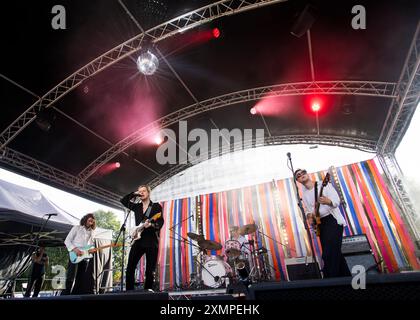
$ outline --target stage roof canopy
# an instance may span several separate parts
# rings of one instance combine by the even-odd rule
[[[8,2],[0,13],[3,47],[0,65],[2,108],[0,124],[0,165],[4,167],[66,190],[115,207],[119,206],[118,198],[144,183],[150,183],[154,186],[186,168],[190,164],[160,164],[156,159],[156,133],[163,128],[172,129],[179,136],[179,121],[187,121],[188,131],[198,128],[210,133],[211,129],[254,129],[265,129],[264,144],[305,143],[322,143],[384,153],[394,152],[408,126],[419,99],[419,68],[420,44],[418,28],[420,1],[357,1],[366,11],[366,29],[354,29],[355,16],[361,12],[352,13],[355,1],[312,1],[309,8],[306,1],[252,0],[248,1],[152,0],[84,1],[65,1],[52,13],[55,1],[29,2]],[[159,67],[155,75],[145,76],[139,73],[136,64],[137,55],[149,49],[159,58]],[[309,22],[312,15],[314,20],[309,32],[298,37],[291,33],[297,20]],[[315,113],[309,109],[315,98],[321,103],[318,128]],[[53,25],[64,22],[57,17],[65,9],[65,29],[54,29]],[[304,10],[310,16],[299,20]],[[258,146],[260,142],[251,140],[251,146]],[[251,107],[256,107],[256,115],[250,113]],[[117,162],[121,163],[119,169],[112,166]],[[195,142],[189,142],[185,150]]]

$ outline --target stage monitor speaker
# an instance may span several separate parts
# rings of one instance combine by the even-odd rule
[[[342,252],[344,255],[355,254],[367,253],[371,252],[371,247],[367,237],[365,234],[359,234],[361,235],[356,235],[343,237],[342,242]]]
[[[254,284],[249,287],[249,299],[254,300],[259,300],[306,301],[326,301],[329,303],[332,301],[415,301],[420,301],[420,272],[414,272],[403,274],[390,274],[366,275],[366,288],[357,290],[352,287],[352,277],[298,281]]]
[[[308,4],[305,7],[298,17],[291,29],[291,34],[295,36],[300,38],[303,35],[309,30],[315,21],[316,17],[316,12],[314,7]]]
[[[312,257],[300,257],[296,258],[285,259],[285,262],[288,280],[290,281],[295,280],[299,280],[318,279],[320,278],[320,274],[317,269],[316,262],[313,261]]]
[[[344,256],[348,266],[350,270],[351,271],[354,266],[359,265],[363,266],[365,269],[367,274],[378,274],[379,270],[378,265],[373,254],[371,253],[363,253],[365,254],[350,255],[346,255]]]

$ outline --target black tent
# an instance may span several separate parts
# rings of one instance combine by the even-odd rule
[[[23,273],[30,265],[30,256],[37,244],[41,246],[51,247],[52,246],[63,246],[64,240],[72,226],[78,223],[78,219],[56,206],[39,191],[23,187],[7,182],[0,180],[0,295],[4,294],[10,289],[10,285],[14,279]],[[107,256],[110,261],[109,252]]]

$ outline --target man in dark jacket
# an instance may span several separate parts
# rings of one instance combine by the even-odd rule
[[[142,230],[139,238],[133,242],[129,255],[126,273],[126,290],[134,290],[134,282],[135,270],[139,261],[144,254],[146,254],[146,274],[144,288],[146,290],[152,290],[154,278],[153,274],[156,267],[159,244],[159,234],[164,222],[162,215],[162,206],[158,203],[153,203],[150,199],[150,187],[143,185],[138,187],[137,191],[129,194],[121,199],[121,203],[126,207],[134,212],[135,216],[135,225],[142,228],[137,228],[137,235],[134,230],[132,237],[138,236],[138,230]],[[134,197],[139,197],[141,201],[138,204],[131,201]]]

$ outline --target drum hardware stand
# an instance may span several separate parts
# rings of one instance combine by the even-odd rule
[[[172,236],[170,236],[170,238],[180,242],[187,242],[191,245],[195,247],[200,249],[200,258],[199,260],[196,256],[194,259],[195,260],[199,270],[198,271],[196,275],[196,283],[197,289],[199,289],[203,287],[203,283],[201,275],[202,271],[203,270],[204,270],[209,273],[211,277],[213,277],[216,282],[218,282],[217,277],[218,279],[217,275],[216,277],[206,268],[202,262],[202,258],[206,251],[206,249],[204,249],[195,244],[190,240],[186,238],[183,237],[174,231],[172,232],[177,236],[181,238],[182,239],[178,239]]]
[[[275,239],[274,239],[266,234],[258,230],[259,233],[264,237],[268,238],[278,244],[292,251],[296,254],[296,251],[293,249],[280,242]],[[280,272],[283,279],[281,280],[285,280],[286,278],[284,276],[282,272]],[[268,263],[268,265],[276,271],[278,271],[277,270]]]

